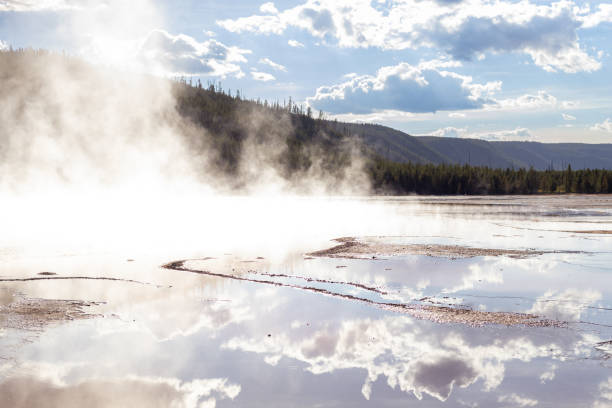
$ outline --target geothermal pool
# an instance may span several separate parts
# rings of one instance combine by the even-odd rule
[[[132,223],[103,214],[77,214],[76,226],[65,222],[66,212],[40,230],[22,224],[39,222],[27,217],[3,218],[14,229],[24,229],[1,241],[0,260],[0,407],[286,407],[338,406],[355,407],[607,407],[612,401],[612,196],[504,197],[296,198],[289,200],[225,199],[204,212],[206,198],[196,207],[169,205]]]

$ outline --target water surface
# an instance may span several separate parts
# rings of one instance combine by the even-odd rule
[[[378,406],[453,407],[602,407],[612,404],[612,343],[612,196],[441,198],[421,197],[326,200],[335,217],[314,217],[285,229],[261,224],[241,237],[240,225],[228,225],[224,241],[236,243],[225,250],[214,242],[218,229],[189,231],[189,244],[161,246],[136,251],[72,246],[39,252],[38,247],[6,243],[0,251],[0,405],[8,407],[105,407],[109,406],[162,407]],[[444,245],[543,252],[525,257],[483,256],[460,258],[407,254],[388,256],[378,253],[353,259],[308,256],[310,252],[339,244],[331,239],[348,236],[393,245]],[[481,322],[479,316],[530,315],[547,324],[518,324],[512,319],[499,323]],[[174,239],[179,240],[194,225],[182,224],[176,228]],[[180,260],[185,270],[162,267]],[[475,319],[448,318],[460,312]],[[300,211],[309,208],[309,199],[302,199]],[[299,211],[291,216],[298,221],[302,215]],[[343,205],[352,208],[342,215]]]

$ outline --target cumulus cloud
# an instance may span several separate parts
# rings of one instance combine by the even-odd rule
[[[606,120],[600,123],[597,123],[590,127],[590,130],[595,131],[610,133],[612,133],[612,122],[610,118],[607,118]]]
[[[477,109],[490,110],[547,110],[560,109],[569,106],[570,102],[560,101],[547,91],[542,90],[512,98],[498,99],[494,98],[495,93],[501,90],[502,84],[500,80],[482,84],[474,83],[472,78],[449,70],[450,68],[462,66],[459,62],[447,60],[422,61],[416,66],[405,63],[380,68],[375,75],[360,75],[353,73],[344,75],[345,81],[335,85],[318,87],[315,96],[306,99],[311,106],[338,115],[339,119],[352,120],[341,115],[350,113],[355,115],[355,120],[367,121],[388,119],[392,117],[399,118],[401,113],[424,113],[448,110],[472,110]],[[452,118],[463,118],[466,114],[452,111],[448,116]]]
[[[402,88],[392,83],[392,89],[386,89],[388,83],[379,72],[376,76],[349,74],[344,76],[349,80],[338,85],[319,88],[316,96],[307,99],[312,106],[325,110],[329,109],[337,120],[352,122],[398,122],[415,119],[435,110],[425,104],[439,101],[438,97],[450,99],[436,106],[436,110],[453,110],[448,106],[458,106],[460,101],[465,102],[460,110],[495,111],[545,110],[552,111],[559,109],[576,108],[577,102],[561,101],[546,91],[539,91],[534,94],[526,94],[513,98],[497,99],[493,96],[501,87],[501,82],[490,82],[486,84],[473,84],[470,78],[452,73],[445,73],[440,76],[448,75],[447,80],[464,78],[470,81],[462,81],[464,91],[472,93],[472,97],[456,98],[457,93],[445,94],[441,89],[442,85],[430,86],[431,79],[434,75],[427,77],[428,84],[420,89],[419,99],[413,94],[408,93],[410,82],[417,80],[405,75],[403,81],[409,83]],[[427,134],[437,136],[483,138],[493,140],[528,140],[532,137],[527,129],[519,128],[511,131],[471,133],[467,129],[450,126]],[[457,119],[466,118],[466,113],[454,111],[448,114],[448,118]],[[355,110],[351,112],[349,103],[354,104]],[[431,95],[433,99],[427,102],[427,98]],[[423,62],[419,67],[423,69]]]
[[[551,72],[563,71],[567,73],[587,72],[598,71],[601,67],[601,63],[594,58],[590,56],[579,47],[577,43],[570,46],[564,47],[552,53],[530,48],[525,51],[531,56],[535,63],[546,71]]]
[[[612,22],[612,4],[599,4],[596,12],[582,16],[580,19],[582,22],[582,27],[587,28],[591,28],[596,26],[602,23]]]
[[[262,4],[259,9],[262,13],[276,14],[279,12],[278,11],[273,2],[269,2]]]
[[[286,72],[287,68],[284,66],[280,64],[274,62],[268,58],[263,58],[259,60],[259,63],[262,64],[266,65],[278,71],[281,71]]]
[[[533,140],[533,137],[529,129],[519,127],[513,130],[490,131],[486,132],[470,132],[467,128],[445,127],[429,133],[427,134],[431,136],[446,137],[461,138],[480,139],[490,141],[526,141]]]
[[[529,141],[534,139],[529,129],[517,127],[516,129],[512,130],[507,130],[488,132],[483,132],[471,133],[466,137],[480,139],[491,141]]]
[[[199,42],[193,38],[183,34],[173,35],[163,30],[152,30],[141,44],[137,54],[138,59],[144,63],[152,65],[157,71],[177,75],[205,75],[221,77],[232,76],[241,77],[243,74],[239,64],[247,62],[245,55],[251,53],[251,51],[225,45],[213,39],[203,42]]]
[[[295,48],[303,48],[304,46],[305,45],[300,42],[295,40],[288,40],[288,45]]]
[[[525,94],[518,97],[499,100],[494,104],[489,106],[491,108],[495,108],[507,110],[522,109],[527,109],[556,108],[558,105],[558,99],[546,91],[541,90],[534,94]]]
[[[579,103],[575,101],[559,101],[555,96],[544,90],[540,90],[535,93],[524,94],[514,98],[498,99],[486,105],[485,109],[490,110],[531,110],[529,111],[539,110],[570,109],[575,108]]]
[[[501,87],[501,82],[489,82],[485,84],[474,84],[471,77],[461,75],[443,69],[456,64],[447,61],[434,60],[420,63],[417,67],[406,63],[380,68],[375,75],[352,76],[346,81],[337,85],[318,87],[315,96],[307,99],[311,106],[332,113],[346,113],[365,114],[380,110],[396,110],[415,113],[434,112],[441,110],[457,110],[482,108],[486,103],[494,103],[490,96]]]
[[[600,62],[581,48],[576,30],[582,27],[591,27],[611,19],[612,11],[605,5],[600,6],[599,11],[590,14],[570,1],[547,4],[538,4],[527,1],[518,2],[481,0],[466,2],[456,1],[408,0],[393,2],[386,6],[367,0],[308,0],[301,4],[270,15],[259,15],[216,21],[220,26],[232,32],[250,32],[266,34],[280,34],[293,27],[305,30],[317,38],[335,39],[340,47],[361,48],[376,47],[388,50],[416,49],[420,47],[439,48],[457,60],[468,60],[485,57],[485,53],[510,53],[519,52],[530,56],[533,62],[547,71],[561,71],[569,73],[598,70],[601,66]]]
[[[251,76],[254,80],[258,81],[267,82],[272,81],[276,79],[273,75],[268,73],[262,72],[256,70],[252,70],[251,72]]]
[[[444,137],[459,138],[463,137],[468,134],[467,128],[445,127],[446,128],[441,128],[434,131],[429,134],[431,136]]]

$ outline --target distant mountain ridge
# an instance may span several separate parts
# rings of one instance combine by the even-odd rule
[[[513,141],[488,141],[477,139],[469,139],[427,136],[412,136],[403,132],[382,125],[342,123],[335,122],[336,130],[357,135],[363,142],[377,153],[392,161],[403,162],[443,164],[468,164],[474,166],[486,166],[494,168],[533,168],[538,170],[553,169],[561,170],[570,165],[575,169],[595,168],[612,169],[612,144],[556,143],[548,143]]]

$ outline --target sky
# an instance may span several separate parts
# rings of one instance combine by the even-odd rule
[[[0,0],[0,45],[2,49],[27,47],[48,49],[79,56],[96,64],[167,77],[183,77],[208,83],[214,81],[233,94],[239,91],[243,97],[283,102],[292,99],[332,119],[383,124],[415,135],[480,138],[487,140],[519,140],[555,142],[612,143],[612,3],[572,1],[444,0],[289,0],[270,2],[251,0]]]

